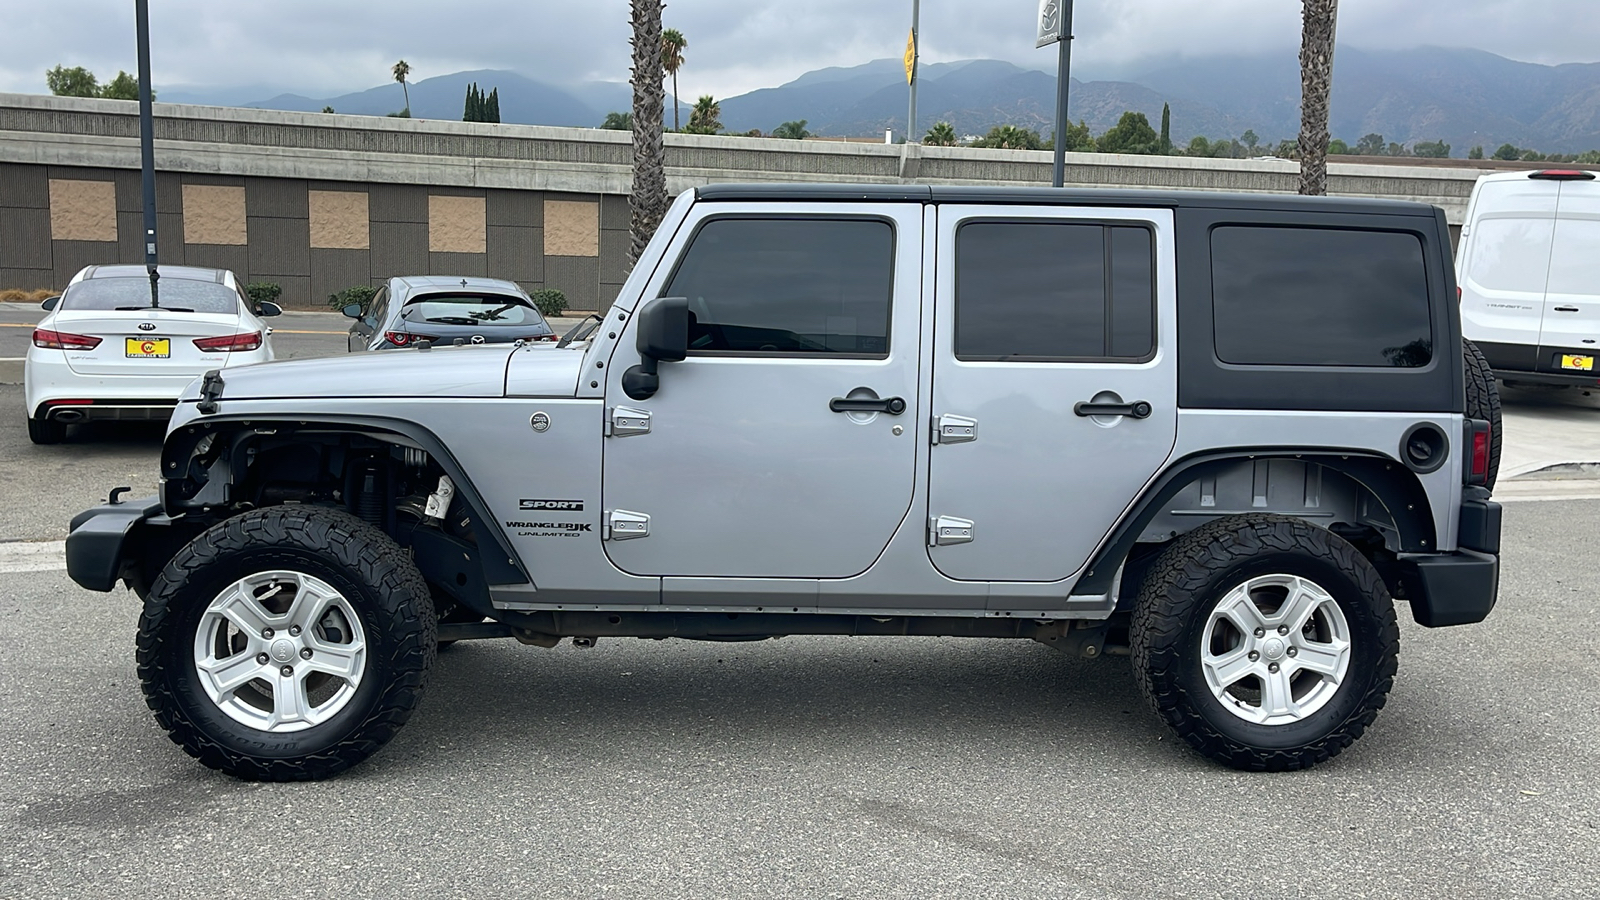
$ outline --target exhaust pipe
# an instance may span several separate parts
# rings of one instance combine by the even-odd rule
[[[57,422],[66,423],[75,423],[85,421],[86,417],[82,411],[74,409],[59,409],[52,411],[50,418]]]

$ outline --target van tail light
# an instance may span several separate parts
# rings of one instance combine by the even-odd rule
[[[1464,480],[1467,485],[1487,486],[1488,481],[1492,436],[1492,425],[1485,420],[1468,419],[1465,426],[1467,455]]]
[[[102,342],[103,338],[36,328],[33,332],[33,342],[36,347],[51,349],[76,350],[93,350]]]
[[[1543,170],[1530,173],[1529,178],[1544,180],[1569,181],[1583,180],[1588,181],[1596,179],[1596,173],[1591,171],[1575,170],[1554,170]]]
[[[194,345],[201,351],[210,352],[229,352],[252,351],[260,348],[262,344],[262,332],[253,332],[217,337],[197,339],[193,340]]]
[[[397,346],[402,347],[424,341],[432,342],[439,339],[434,336],[403,332],[391,331],[385,333],[386,340]]]

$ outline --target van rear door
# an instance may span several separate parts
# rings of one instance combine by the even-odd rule
[[[1559,192],[1558,184],[1519,177],[1509,181],[1491,177],[1480,182],[1472,205],[1458,279],[1464,336],[1478,343],[1494,368],[1527,371],[1535,368],[1540,337]]]
[[[1600,352],[1600,278],[1600,182],[1588,177],[1560,181],[1540,342],[1539,370],[1571,374],[1600,371],[1595,355]]]

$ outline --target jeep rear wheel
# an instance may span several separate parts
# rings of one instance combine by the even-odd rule
[[[314,507],[276,507],[246,513],[213,526],[177,553],[151,586],[140,623],[138,663],[147,703],[174,742],[206,765],[251,780],[284,781],[326,778],[364,760],[390,739],[415,708],[435,653],[436,624],[426,585],[405,552],[384,533],[343,512]]]
[[[1336,755],[1363,733],[1385,702],[1397,668],[1398,632],[1393,604],[1376,570],[1352,545],[1331,533],[1291,517],[1254,514],[1220,518],[1176,539],[1160,556],[1145,582],[1133,615],[1130,637],[1133,660],[1143,694],[1172,729],[1200,753],[1238,769],[1275,771],[1304,768]]]

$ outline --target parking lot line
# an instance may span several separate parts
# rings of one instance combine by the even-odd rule
[[[0,573],[12,573],[57,571],[65,569],[65,541],[47,541],[43,542],[20,542],[0,543]]]

